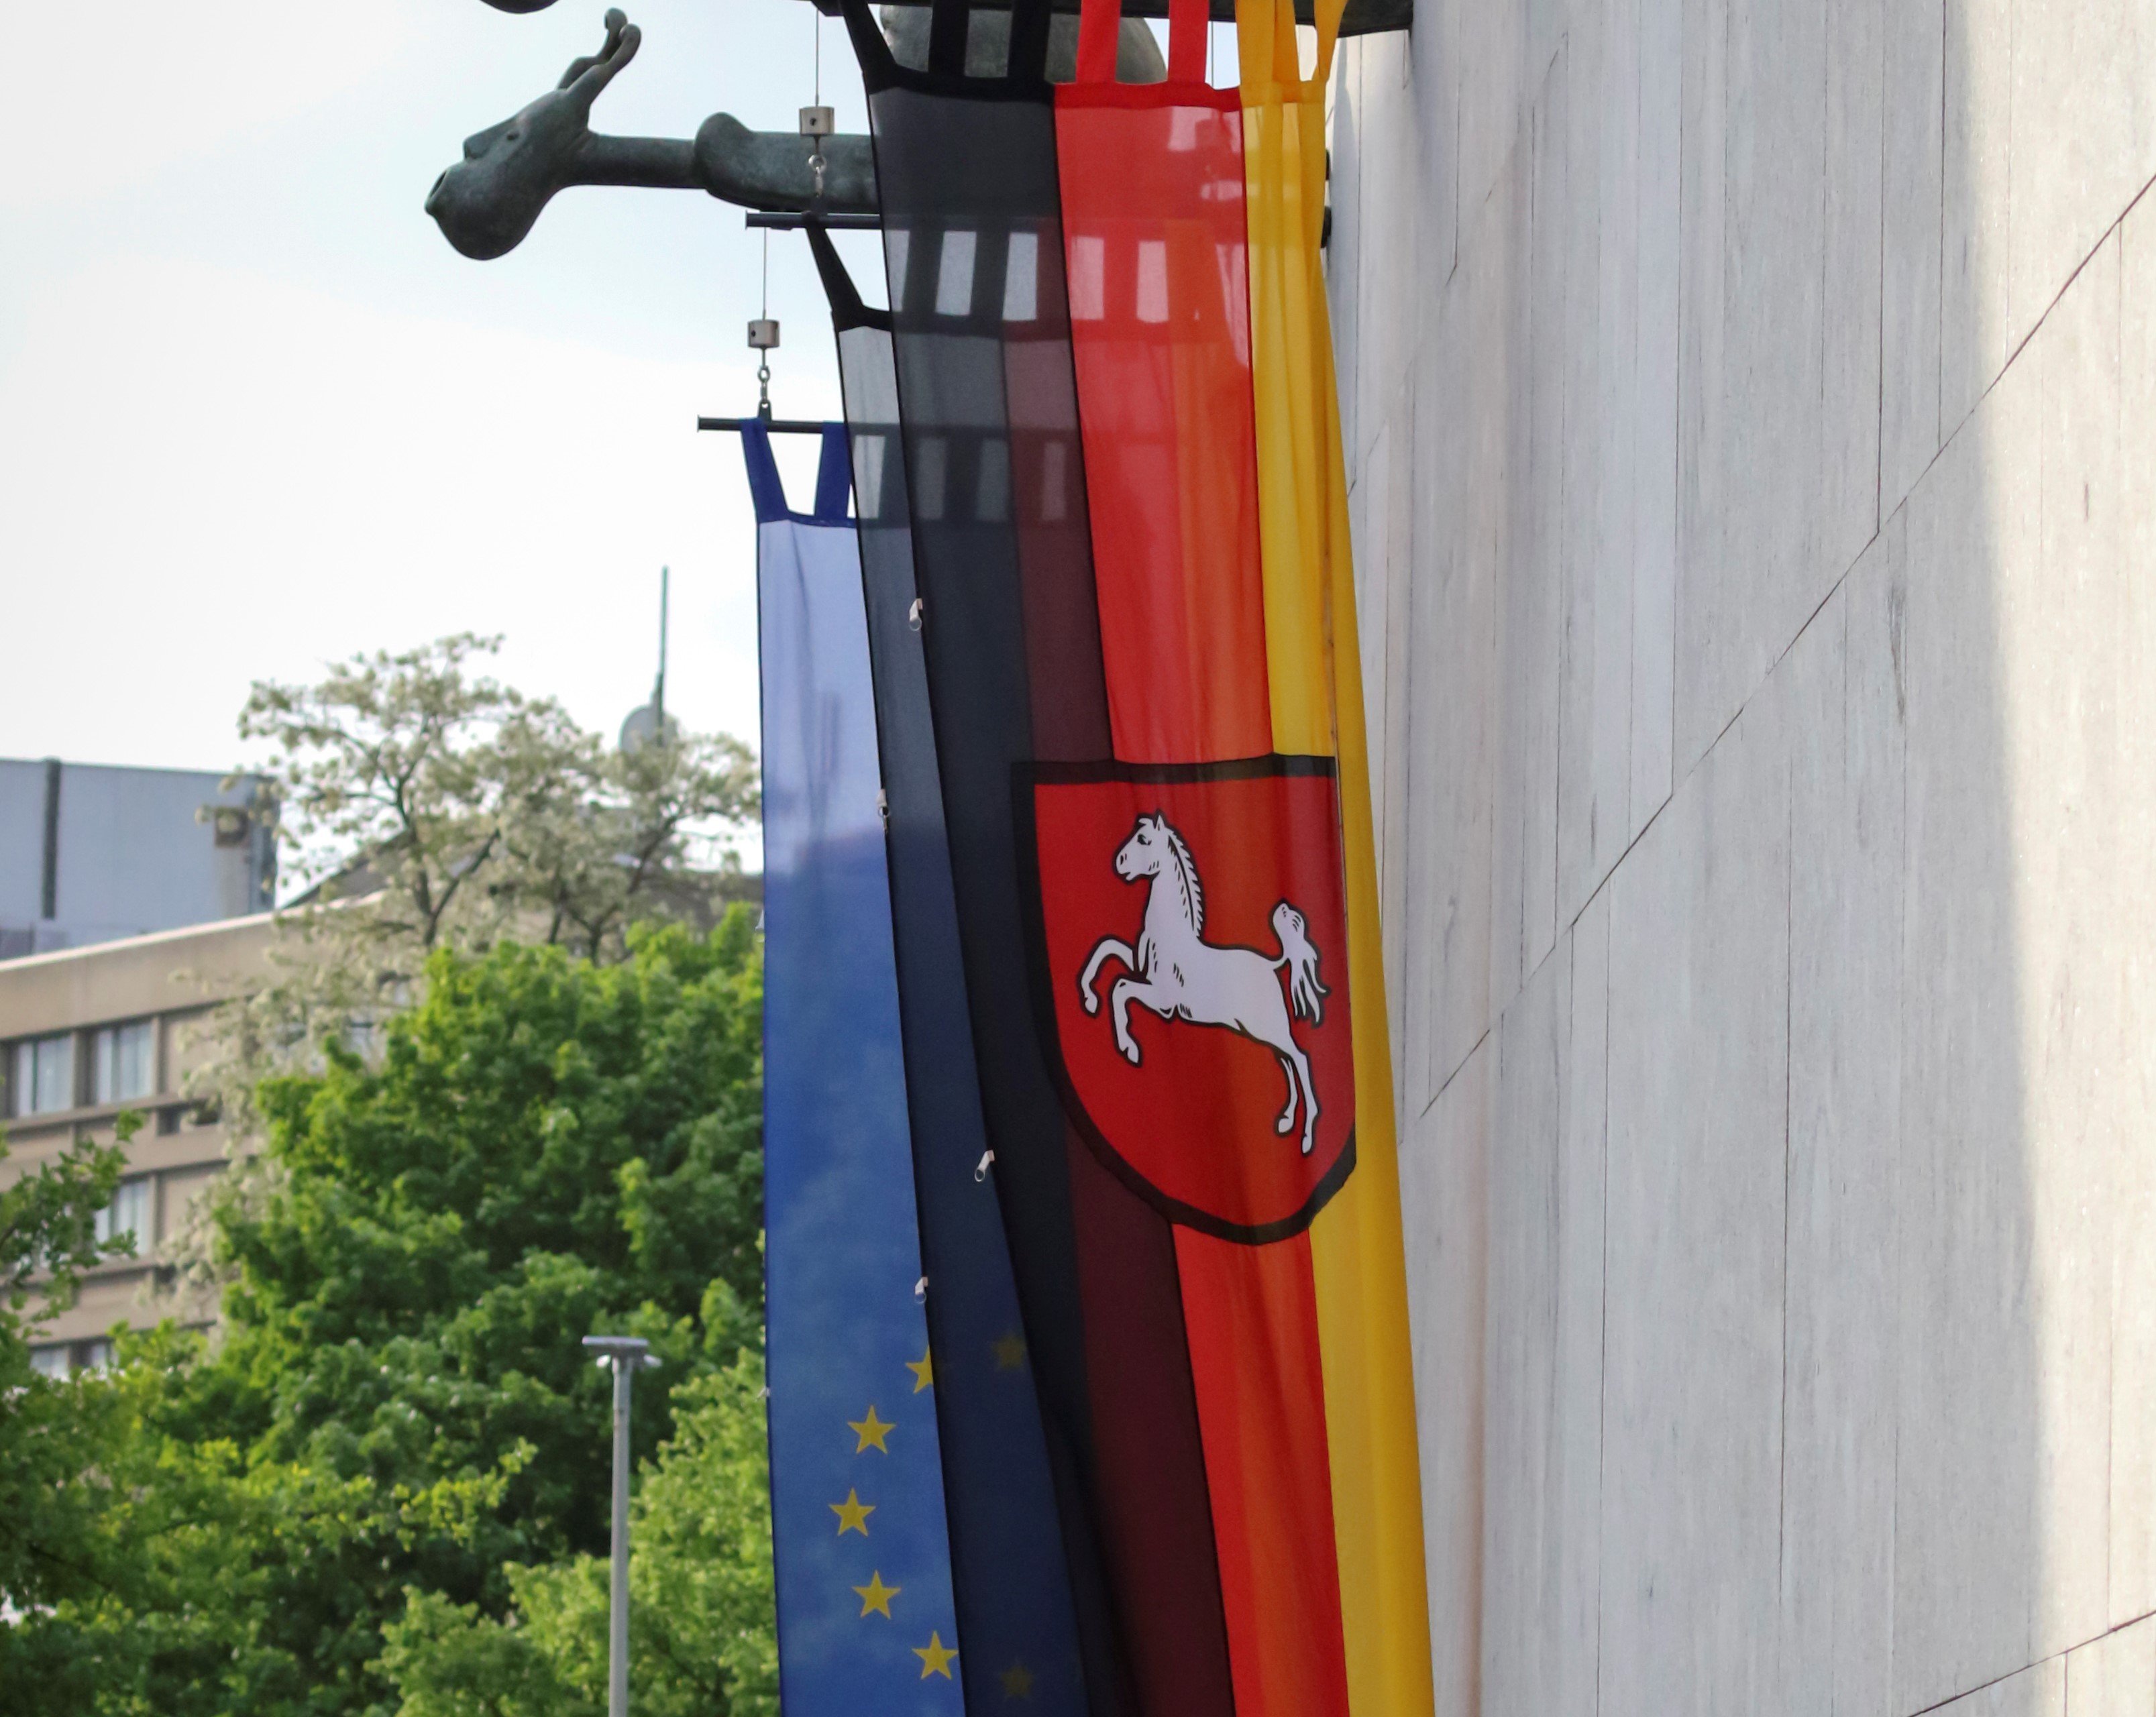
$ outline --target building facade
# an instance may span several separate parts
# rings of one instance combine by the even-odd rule
[[[45,1324],[33,1356],[40,1367],[57,1373],[102,1362],[108,1332],[116,1323],[143,1327],[167,1315],[199,1319],[203,1311],[168,1296],[171,1256],[185,1234],[195,1202],[226,1163],[225,1129],[186,1094],[187,1073],[201,1051],[194,1029],[216,998],[260,981],[275,923],[264,914],[0,962],[0,1058],[4,1058],[8,1157],[0,1175],[31,1174],[80,1137],[110,1143],[118,1115],[132,1110],[145,1120],[130,1149],[126,1178],[100,1222],[100,1238],[124,1230],[135,1237],[135,1257],[104,1263],[85,1274],[78,1303]]]
[[[274,905],[275,876],[275,811],[254,779],[243,777],[228,787],[218,773],[0,759],[0,960],[256,913]]]
[[[2133,0],[1421,0],[1412,33],[1346,44],[1334,99],[1332,291],[1376,763],[1440,1709],[1450,1714],[2148,1714],[2156,1698],[2156,8]]]

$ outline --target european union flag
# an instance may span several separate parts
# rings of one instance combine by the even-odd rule
[[[934,1392],[925,1316],[876,739],[857,536],[847,512],[848,454],[843,426],[827,426],[814,512],[789,511],[764,428],[752,420],[740,426],[758,520],[759,632],[762,653],[765,882],[765,1146],[769,1411],[782,1704],[788,1717],[955,1717],[964,1709]]]
[[[969,1011],[943,802],[922,649],[923,631],[889,315],[865,308],[825,232],[812,224],[808,233],[831,302],[850,438],[887,826],[887,848],[917,1195],[957,1614],[967,1653],[960,1672],[973,1713],[1024,1710],[1029,1717],[1081,1717],[1088,1709],[1066,1543],[1056,1506],[1055,1486],[988,1146],[971,1032],[961,1026]]]

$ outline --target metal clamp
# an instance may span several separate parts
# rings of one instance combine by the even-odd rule
[[[798,121],[800,135],[811,139],[814,145],[808,161],[814,186],[812,206],[820,209],[824,196],[827,161],[821,140],[834,134],[835,128],[834,110],[831,106],[819,104],[800,108]]]
[[[760,317],[750,320],[747,325],[747,345],[751,349],[764,354],[780,346],[780,325],[777,319]],[[757,372],[759,388],[758,418],[767,421],[773,417],[769,397],[770,367],[767,357],[760,359]]]

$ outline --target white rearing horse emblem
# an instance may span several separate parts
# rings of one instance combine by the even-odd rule
[[[1183,838],[1158,814],[1140,817],[1133,833],[1114,857],[1116,874],[1127,883],[1152,878],[1136,950],[1113,936],[1104,937],[1094,946],[1079,982],[1086,1012],[1096,1015],[1101,1005],[1093,987],[1100,967],[1112,956],[1130,969],[1111,987],[1109,1000],[1117,1047],[1132,1065],[1139,1064],[1141,1051],[1127,1025],[1129,1005],[1134,1001],[1165,1018],[1227,1028],[1266,1045],[1279,1058],[1288,1080],[1288,1098],[1276,1127],[1282,1137],[1293,1132],[1299,1103],[1302,1112],[1301,1151],[1311,1153],[1319,1107],[1306,1056],[1293,1038],[1289,1012],[1318,1024],[1327,987],[1318,982],[1318,953],[1306,936],[1305,917],[1285,900],[1274,909],[1270,920],[1281,951],[1274,958],[1252,949],[1204,942],[1204,897],[1194,861]],[[1275,974],[1286,971],[1286,997]]]

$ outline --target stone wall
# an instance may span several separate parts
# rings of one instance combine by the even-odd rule
[[[1413,34],[1347,44],[1336,89],[1332,279],[1357,545],[1399,1096],[1436,1673],[1444,1713],[2118,1714],[2156,1712],[2156,0],[1421,0]]]

